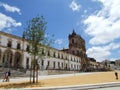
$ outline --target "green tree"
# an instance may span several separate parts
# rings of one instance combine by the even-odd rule
[[[30,76],[30,83],[31,81],[31,77],[32,79],[33,77],[32,81],[33,80],[32,82],[35,83],[39,82],[38,81],[38,67],[39,69],[38,60],[40,56],[41,58],[43,54],[41,53],[43,50],[43,48],[41,48],[45,45],[49,45],[47,46],[51,45],[52,41],[52,38],[51,40],[49,39],[48,41],[48,37],[47,39],[45,35],[46,26],[47,22],[46,22],[44,17],[42,16],[38,16],[34,18],[33,19],[28,21],[27,26],[23,34],[23,36],[27,41],[28,39],[29,45],[30,43],[30,48],[29,53],[33,56],[32,59],[31,65]]]

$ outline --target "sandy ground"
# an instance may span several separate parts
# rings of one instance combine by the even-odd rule
[[[98,73],[89,74],[83,75],[76,75],[65,77],[57,78],[53,78],[49,79],[39,80],[39,83],[37,84],[30,84],[30,83],[26,81],[27,82],[7,82],[3,83],[5,82],[0,82],[0,88],[23,88],[32,87],[30,88],[35,87],[46,87],[59,86],[63,86],[74,85],[78,85],[93,84],[105,83],[112,82],[120,82],[120,76],[119,74],[119,78],[117,81],[114,74],[114,72],[100,72]],[[120,70],[119,73],[120,75]]]
[[[42,86],[47,86],[45,87],[50,86],[61,86],[70,85],[74,85],[89,84],[96,84],[100,83],[115,82],[120,82],[120,79],[117,80],[115,79],[114,72],[100,72],[102,73],[97,73],[88,75],[76,76],[72,76],[68,77],[60,78],[53,79],[41,80]],[[120,78],[120,76],[118,77]]]

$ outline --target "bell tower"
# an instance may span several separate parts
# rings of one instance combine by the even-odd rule
[[[70,53],[77,56],[81,57],[81,62],[82,70],[85,70],[86,68],[87,62],[87,58],[85,45],[85,41],[84,40],[80,35],[76,34],[77,33],[73,30],[72,34],[69,34],[68,38],[69,40],[69,46],[68,53]]]
[[[85,44],[85,42],[83,38],[79,35],[78,36],[74,30],[73,30],[72,34],[70,34],[68,38],[69,40],[69,53],[73,54],[77,56],[81,56],[82,53],[86,53]]]

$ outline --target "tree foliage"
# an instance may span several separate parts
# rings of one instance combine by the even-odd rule
[[[27,24],[28,26],[27,25],[25,32],[24,30],[24,35],[25,39],[27,39],[32,47],[32,50],[31,48],[30,53],[35,54],[35,53],[38,54],[39,50],[38,52],[39,48],[38,50],[39,44],[45,44],[46,40],[45,33],[46,28],[46,24],[47,24],[44,17],[42,16],[38,16],[36,17],[31,20],[29,20]]]
[[[33,83],[37,82],[37,80],[35,82],[35,75],[36,77],[36,78],[39,76],[34,74],[37,73],[36,68],[40,67],[38,65],[38,56],[42,56],[41,51],[42,53],[42,49],[41,46],[46,45],[50,45],[50,42],[51,44],[53,40],[48,39],[45,35],[46,27],[47,22],[46,22],[44,17],[42,16],[38,16],[34,18],[33,19],[28,21],[27,24],[27,26],[23,34],[23,36],[27,41],[28,39],[29,45],[30,43],[30,48],[29,53],[33,56],[32,59],[31,67],[32,71],[31,71],[33,79]]]

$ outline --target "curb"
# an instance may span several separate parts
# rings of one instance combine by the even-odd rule
[[[29,89],[36,90],[83,90],[96,89],[101,88],[114,87],[120,87],[120,82],[110,82],[112,83],[107,83],[93,84],[79,85],[68,86],[64,86],[52,87],[40,87],[36,88],[38,87],[34,88],[24,88],[24,90],[31,90]]]

